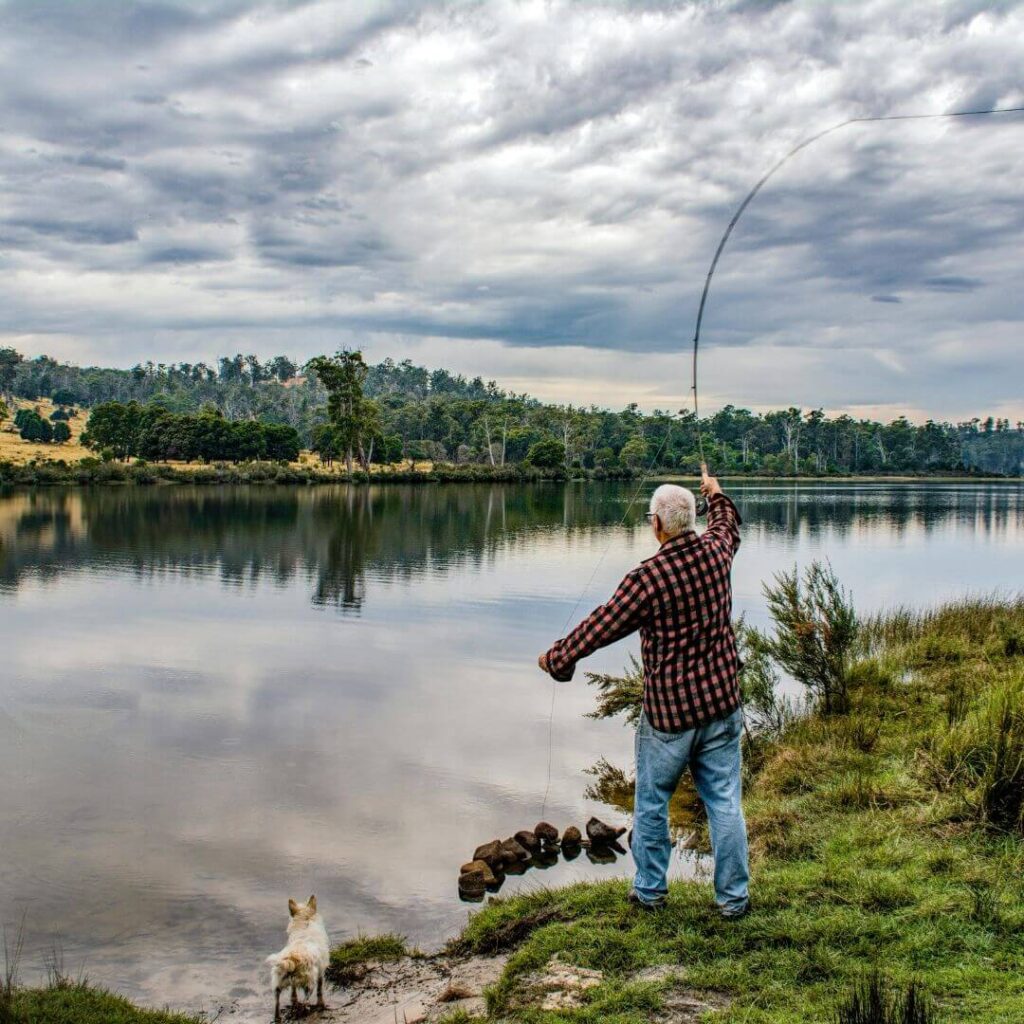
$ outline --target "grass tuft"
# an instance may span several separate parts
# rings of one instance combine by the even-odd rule
[[[931,1024],[936,1020],[931,1002],[915,982],[911,982],[903,993],[897,994],[890,991],[879,974],[874,973],[865,981],[856,985],[847,1000],[840,1008],[838,1015],[838,1024]]]
[[[338,945],[331,950],[330,961],[327,971],[327,979],[335,985],[346,985],[364,976],[368,964],[375,962],[386,962],[398,960],[407,956],[416,955],[416,951],[408,948],[404,936],[392,933],[369,937],[361,936]]]

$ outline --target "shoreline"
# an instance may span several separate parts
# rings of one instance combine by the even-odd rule
[[[436,464],[423,468],[383,468],[370,471],[336,471],[305,463],[258,462],[197,464],[133,462],[101,462],[95,458],[73,462],[53,460],[18,463],[0,461],[0,488],[74,486],[264,485],[268,484],[291,485],[478,483],[578,483],[631,482],[643,479],[645,484],[678,483],[694,487],[700,478],[692,473],[659,473],[646,476],[636,472],[587,470],[582,473],[520,465],[493,467],[483,464]],[[1024,484],[1024,478],[973,474],[770,476],[759,474],[721,474],[722,483],[740,485],[751,483],[780,485],[947,484],[999,484],[1012,486]]]
[[[1017,1024],[1024,999],[1024,802],[1009,806],[1000,794],[1010,766],[995,754],[1000,742],[1024,756],[1024,596],[1009,599],[963,601],[922,613],[900,610],[865,620],[848,672],[849,707],[828,716],[820,708],[754,734],[745,743],[745,808],[751,844],[753,912],[739,921],[723,922],[714,911],[709,883],[673,881],[666,909],[651,915],[627,904],[628,879],[579,883],[491,900],[472,915],[461,934],[433,955],[407,949],[400,936],[358,937],[334,947],[327,1012],[311,1016],[325,1024],[382,1024],[402,1019],[430,1024],[497,1024],[510,1021],[550,1024],[614,1019],[621,1024],[693,1024],[697,1019],[730,1024],[816,1024],[830,1019],[874,978],[895,999],[914,986],[937,1010],[936,1021]],[[199,1024],[201,1017],[132,1008],[119,998],[67,982],[56,989],[14,990],[15,1022],[45,1020],[59,1001],[64,1024]],[[247,1024],[271,1019],[272,998],[261,991],[239,1002],[226,994],[217,1019]],[[36,1016],[17,1015],[19,1002],[40,1006]]]

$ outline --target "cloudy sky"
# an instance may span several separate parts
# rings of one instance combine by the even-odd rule
[[[687,401],[693,320],[708,261],[735,206],[759,175],[800,139],[848,117],[1024,105],[1024,3],[888,0],[848,3],[481,3],[0,0],[0,341],[28,354],[109,365],[206,359],[237,350],[298,358],[357,344],[374,360],[388,356],[448,367],[559,401],[677,408]],[[790,403],[869,413],[956,416],[991,412],[1024,419],[1024,113],[983,118],[853,125],[829,136],[791,161],[749,208],[723,257],[707,311],[701,372],[705,407],[731,402],[758,409]]]

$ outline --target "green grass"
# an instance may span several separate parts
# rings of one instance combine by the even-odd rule
[[[201,1018],[168,1012],[143,1010],[121,997],[83,983],[62,983],[41,988],[18,989],[0,996],[0,1024],[202,1024]]]
[[[405,937],[392,933],[369,937],[361,936],[341,944],[333,948],[327,974],[328,980],[337,985],[343,985],[361,976],[361,968],[370,961],[383,962],[394,961],[410,955],[416,955],[416,951],[407,948]]]
[[[491,1017],[539,1024],[604,1021],[628,1024],[657,1020],[661,988],[634,980],[642,967],[679,964],[688,985],[729,995],[732,1006],[712,1019],[739,1024],[807,1024],[831,1021],[877,970],[895,993],[916,981],[937,1006],[936,1021],[981,1024],[1021,1024],[1024,1010],[1024,824],[1004,811],[1023,779],[1006,751],[1018,750],[1024,663],[1016,638],[1024,635],[1024,601],[970,601],[920,615],[903,611],[868,621],[864,638],[871,655],[856,666],[848,715],[798,719],[767,747],[760,744],[745,799],[753,855],[753,913],[741,922],[721,922],[714,913],[710,885],[673,883],[667,910],[655,916],[634,911],[626,904],[627,881],[585,884],[493,902],[474,916],[454,947],[458,952],[514,950],[503,976],[488,997]],[[523,979],[557,953],[568,962],[605,972],[604,984],[589,991],[583,1008],[546,1013],[523,1003]]]

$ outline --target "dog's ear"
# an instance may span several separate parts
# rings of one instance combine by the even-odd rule
[[[307,906],[310,911],[315,913],[317,909],[316,895],[311,895],[307,902]]]
[[[299,908],[295,900],[290,898],[288,901],[288,904],[290,915],[294,917],[297,913]]]

